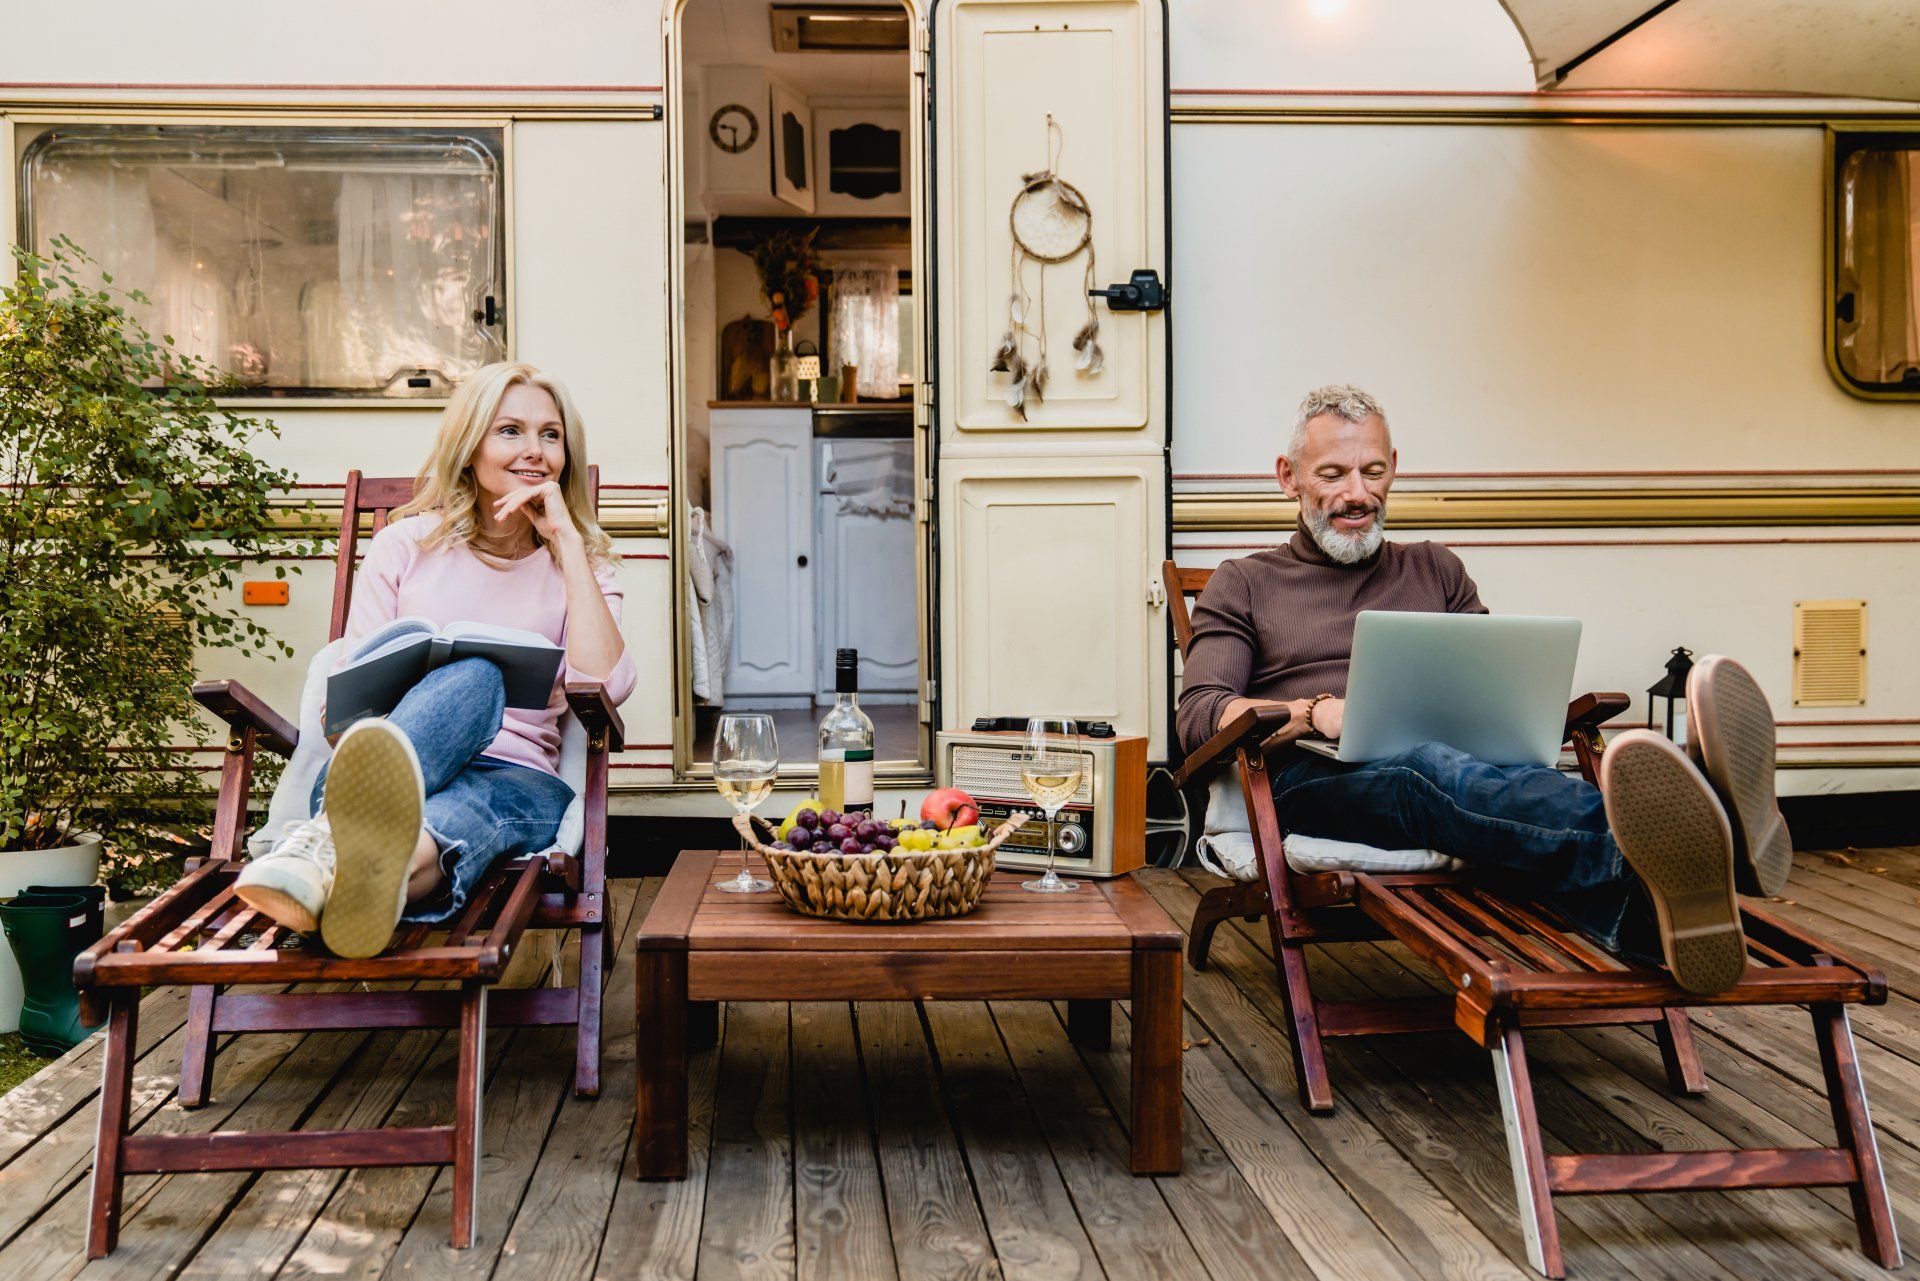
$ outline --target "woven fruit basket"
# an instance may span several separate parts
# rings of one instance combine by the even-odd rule
[[[826,854],[776,849],[762,840],[765,821],[738,814],[733,823],[752,848],[764,858],[776,889],[789,906],[806,915],[858,922],[908,922],[965,915],[976,907],[993,872],[997,848],[1031,816],[1019,811],[991,831],[985,844],[957,849],[914,851],[899,849],[873,854]]]

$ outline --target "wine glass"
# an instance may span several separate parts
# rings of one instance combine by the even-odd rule
[[[779,752],[773,717],[763,713],[724,713],[718,720],[713,757],[713,772],[717,788],[739,814],[749,813],[770,794],[778,772]],[[737,893],[765,892],[773,888],[771,881],[750,874],[747,845],[743,835],[741,869],[737,877],[719,884],[719,890]]]
[[[1026,791],[1047,818],[1048,864],[1042,877],[1021,883],[1024,890],[1040,893],[1056,893],[1076,890],[1078,884],[1060,879],[1054,868],[1055,849],[1054,830],[1056,813],[1078,790],[1084,766],[1073,723],[1063,719],[1035,718],[1028,722],[1020,769],[1021,781]]]

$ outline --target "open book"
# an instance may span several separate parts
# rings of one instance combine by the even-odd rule
[[[328,678],[324,732],[331,737],[363,717],[385,715],[429,672],[449,662],[476,656],[487,658],[500,668],[505,678],[505,701],[507,707],[529,709],[548,706],[565,651],[534,632],[482,623],[455,623],[441,630],[422,617],[405,617],[390,623],[363,642],[362,652]]]

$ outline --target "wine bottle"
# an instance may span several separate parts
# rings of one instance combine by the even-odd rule
[[[854,648],[841,648],[836,651],[836,700],[819,727],[820,800],[825,808],[842,812],[871,809],[874,798],[874,742],[872,721],[859,709],[857,690],[858,655]]]

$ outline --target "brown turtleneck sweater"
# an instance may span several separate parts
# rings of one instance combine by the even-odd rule
[[[1192,752],[1216,732],[1222,707],[1236,696],[1285,701],[1324,692],[1344,697],[1356,615],[1363,610],[1487,613],[1461,560],[1436,542],[1385,543],[1376,555],[1355,565],[1343,565],[1326,556],[1301,525],[1286,544],[1220,565],[1193,605],[1194,636],[1186,658],[1175,727],[1187,751]]]

